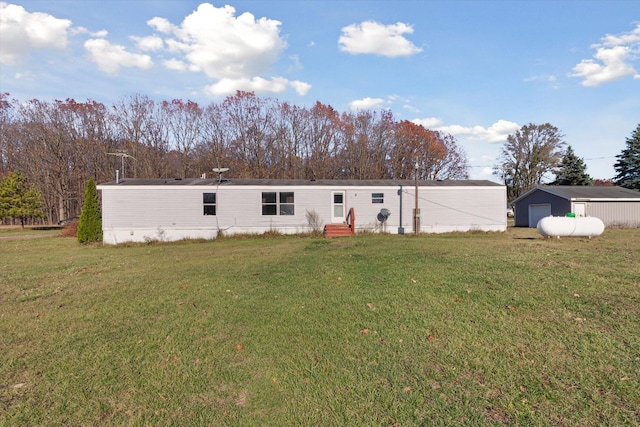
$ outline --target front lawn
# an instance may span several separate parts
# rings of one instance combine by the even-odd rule
[[[213,241],[107,247],[79,245],[74,238],[0,239],[0,425],[240,425],[244,426],[397,425],[640,425],[640,230],[607,230],[600,238],[544,239],[531,229],[510,229],[505,233],[478,233],[412,236],[366,235],[329,240],[321,237],[243,237]]]

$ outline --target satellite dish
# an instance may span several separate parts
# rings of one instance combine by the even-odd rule
[[[383,208],[378,214],[376,219],[382,223],[386,222],[386,221],[391,214],[390,210]]]
[[[223,172],[226,172],[230,169],[228,168],[214,168],[212,170],[214,173],[218,173],[219,177],[218,178],[218,186],[223,180],[222,176]]]

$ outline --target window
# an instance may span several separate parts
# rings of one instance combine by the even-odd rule
[[[294,192],[280,192],[280,215],[294,215]]]
[[[203,214],[206,215],[216,215],[216,193],[203,193]]]
[[[276,193],[274,192],[262,192],[262,215],[277,215]]]
[[[333,202],[333,214],[332,221],[342,221],[344,218],[344,192],[332,192]]]
[[[294,206],[294,192],[262,192],[262,215],[294,215],[295,211]]]
[[[380,204],[384,203],[384,193],[372,193],[372,203],[375,204]]]

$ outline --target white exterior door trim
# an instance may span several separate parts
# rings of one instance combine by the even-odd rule
[[[345,221],[346,213],[346,191],[331,191],[331,223],[342,223]]]

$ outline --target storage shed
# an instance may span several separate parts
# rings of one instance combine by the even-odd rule
[[[127,179],[100,184],[102,204],[103,242],[109,244],[133,241],[164,240],[168,241],[189,238],[214,239],[220,232],[225,234],[277,232],[289,234],[321,230],[326,224],[343,224],[352,208],[355,213],[355,232],[413,233],[413,211],[416,201],[415,182],[411,180],[289,180],[243,179]],[[420,232],[487,231],[506,231],[506,190],[504,186],[485,180],[419,181],[417,200],[421,216]]]
[[[540,219],[547,216],[564,216],[568,213],[572,213],[578,216],[587,216],[596,217],[602,220],[606,227],[633,228],[640,227],[640,192],[620,187],[580,186],[559,186],[541,185],[535,187],[518,198],[513,202],[515,218],[514,226],[524,227],[535,227]]]

